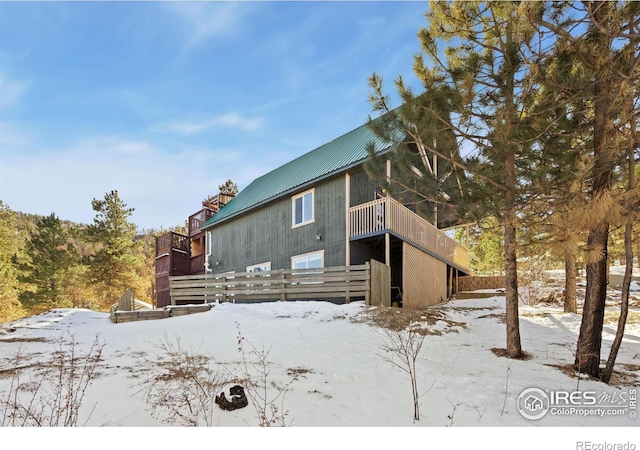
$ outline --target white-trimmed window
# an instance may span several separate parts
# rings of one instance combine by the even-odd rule
[[[256,273],[256,275],[249,275],[249,277],[269,277],[269,274],[264,274],[263,272],[271,271],[271,261],[252,265],[246,267],[246,272]],[[270,285],[267,283],[263,283],[263,285]],[[246,286],[253,286],[250,284]]]
[[[314,204],[314,189],[313,189],[292,197],[292,227],[296,227],[308,224],[314,222],[315,217]]]
[[[291,257],[291,265],[292,269],[301,269],[316,268],[320,268],[324,267],[324,250],[320,251],[295,256]]]
[[[270,261],[268,262],[251,265],[246,267],[246,272],[256,272],[271,271],[271,263]]]

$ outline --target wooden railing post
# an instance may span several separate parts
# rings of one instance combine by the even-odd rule
[[[285,291],[286,285],[286,280],[285,273],[283,269],[282,268],[279,272],[279,277],[280,281],[279,285],[280,293],[280,301],[286,301],[286,295]]]
[[[368,288],[366,291],[365,296],[365,304],[370,307],[371,301],[371,285],[372,287],[371,278],[371,266],[369,262],[366,262],[365,265],[366,266],[365,270],[365,274],[369,279],[370,280]]]
[[[227,282],[227,277],[225,276],[222,277],[223,289],[223,301],[226,302],[228,301],[227,289],[226,280]]]

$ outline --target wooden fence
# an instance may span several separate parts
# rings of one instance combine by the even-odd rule
[[[215,274],[180,276],[170,278],[170,288],[171,304],[176,305],[221,302],[227,301],[249,302],[254,301],[316,299],[343,299],[347,302],[356,298],[362,298],[369,304],[380,304],[389,303],[386,299],[390,294],[388,267],[376,261],[362,265],[306,269],[297,269],[221,274]],[[375,282],[372,284],[372,267]]]

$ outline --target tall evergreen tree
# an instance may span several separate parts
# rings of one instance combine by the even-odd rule
[[[61,220],[53,214],[40,218],[36,222],[36,228],[28,237],[25,248],[25,261],[18,264],[22,272],[18,280],[31,288],[20,293],[20,300],[24,307],[31,313],[39,313],[55,307],[73,307],[73,302],[66,292],[66,287],[69,276],[74,267],[79,261],[78,253],[71,243],[69,233],[62,225]]]
[[[410,137],[422,146],[464,172],[469,179],[462,189],[460,212],[468,216],[498,218],[504,232],[507,326],[506,355],[512,358],[522,357],[519,327],[517,271],[517,237],[519,196],[521,192],[521,180],[531,168],[530,151],[534,139],[532,133],[534,87],[530,75],[531,54],[536,33],[527,17],[541,15],[543,6],[535,2],[432,2],[425,16],[429,25],[418,32],[423,52],[415,57],[414,70],[426,91],[417,97],[399,77],[395,83],[403,103],[411,106],[399,109],[401,116],[390,128]],[[454,134],[471,152],[461,161],[437,149],[438,136],[421,136],[417,129],[422,123],[431,123]],[[374,74],[370,80],[373,90],[371,100],[375,111],[390,114],[391,110],[382,88],[382,80]],[[453,113],[447,118],[438,106],[448,102]],[[430,101],[417,101],[426,95]]]
[[[451,116],[452,110],[449,92],[445,89],[441,91],[436,87],[414,98],[410,98],[396,109],[392,109],[388,104],[388,100],[380,91],[381,79],[374,74],[369,81],[374,93],[371,100],[376,110],[384,112],[383,116],[369,122],[369,126],[375,134],[393,143],[393,150],[386,156],[391,164],[391,177],[387,176],[386,160],[376,154],[374,145],[370,144],[368,148],[369,158],[365,163],[365,169],[370,176],[377,181],[388,194],[430,221],[439,228],[447,228],[459,224],[459,217],[455,212],[456,206],[460,204],[464,195],[465,173],[460,167],[461,161],[457,140],[451,126]],[[446,154],[448,159],[439,158],[437,154]],[[442,122],[432,120],[436,113]],[[429,141],[429,146],[422,145]],[[412,130],[410,133],[401,130]]]
[[[585,249],[587,284],[582,321],[574,366],[581,372],[597,377],[600,373],[600,359],[607,284],[608,244],[611,224],[622,223],[620,203],[617,199],[616,188],[628,147],[622,143],[630,126],[629,115],[622,114],[626,100],[638,77],[640,58],[638,19],[640,15],[640,4],[633,2],[586,1],[573,3],[560,3],[549,9],[549,14],[535,20],[542,29],[549,30],[558,37],[557,43],[574,63],[573,71],[579,73],[579,85],[568,83],[556,91],[572,97],[572,103],[582,102],[585,110],[573,109],[576,113],[584,117],[583,125],[589,130],[588,137],[580,147],[581,156],[590,162],[585,178],[585,205],[582,209],[581,221],[588,234]]]
[[[99,245],[99,250],[89,258],[90,278],[99,290],[100,296],[99,305],[100,309],[108,309],[124,293],[126,289],[138,283],[138,274],[143,264],[140,248],[143,243],[136,239],[137,231],[137,226],[127,220],[135,209],[129,208],[120,198],[116,190],[105,194],[104,200],[93,199],[92,208],[97,213],[93,223],[86,228],[85,235],[87,241]]]

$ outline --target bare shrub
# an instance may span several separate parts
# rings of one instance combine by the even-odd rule
[[[543,292],[543,287],[546,276],[546,271],[548,268],[548,258],[545,256],[536,255],[531,256],[520,262],[518,274],[519,285],[523,287],[523,294],[520,299],[526,306],[535,306],[540,302]]]
[[[300,375],[306,371],[302,368],[288,371],[289,380],[283,385],[276,384],[271,378],[271,364],[268,359],[270,348],[257,348],[243,336],[238,325],[238,333],[237,338],[238,350],[241,356],[240,374],[239,378],[243,379],[245,384],[245,393],[256,412],[261,427],[280,426],[287,426],[293,423],[287,421],[288,411],[284,407],[284,398],[292,383],[297,380]]]
[[[283,408],[284,396],[291,383],[308,370],[302,368],[290,369],[287,374],[291,379],[283,386],[278,386],[271,378],[271,364],[268,360],[269,349],[258,349],[242,336],[238,327],[238,350],[241,356],[240,364],[222,363],[212,358],[184,348],[177,337],[173,343],[165,337],[159,346],[159,351],[156,357],[157,361],[142,383],[144,399],[149,406],[153,417],[169,424],[177,424],[191,426],[216,426],[217,413],[216,396],[230,384],[241,385],[248,400],[256,410],[260,426],[286,426],[288,411]]]
[[[414,422],[420,419],[420,413],[419,400],[420,396],[417,383],[417,373],[416,362],[423,345],[427,331],[418,321],[411,321],[407,327],[403,329],[394,329],[382,328],[380,333],[383,343],[380,348],[386,353],[382,355],[385,360],[408,374],[410,379],[413,398],[413,404],[414,408],[413,415]],[[390,353],[390,357],[385,355]]]
[[[230,375],[228,369],[205,356],[183,348],[178,337],[174,343],[169,341],[165,335],[159,346],[160,352],[157,356],[157,362],[151,365],[152,369],[147,373],[147,377],[143,384],[144,399],[149,406],[153,417],[158,418],[168,424],[178,424],[188,426],[214,426],[216,405],[215,400],[216,394],[227,384],[234,381]]]
[[[26,357],[19,348],[11,362],[13,368],[9,390],[0,400],[0,426],[72,427],[78,425],[81,408],[87,389],[98,375],[97,370],[105,344],[100,343],[97,335],[86,355],[78,355],[77,350],[78,343],[72,334],[67,344],[61,335],[48,362],[24,368]],[[95,408],[94,404],[83,425],[88,421]]]

